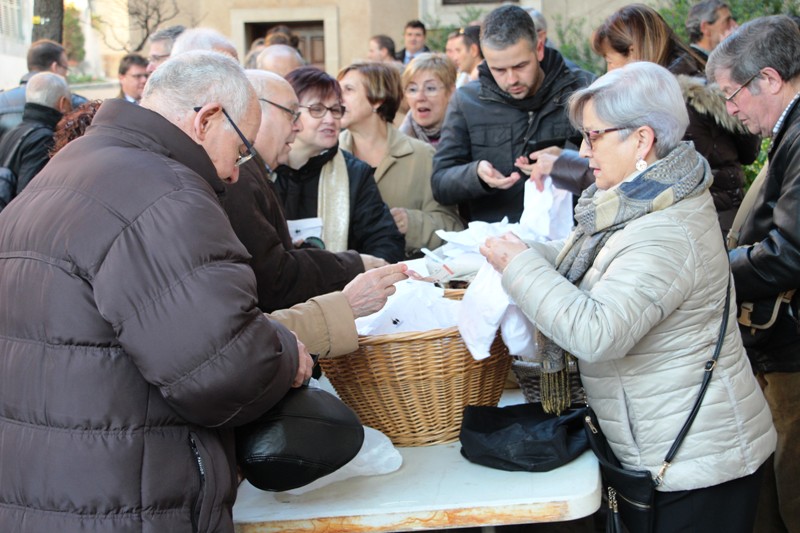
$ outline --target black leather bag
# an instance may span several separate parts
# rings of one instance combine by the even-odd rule
[[[544,472],[555,469],[575,459],[588,448],[587,439],[583,429],[584,409],[572,409],[558,416],[544,412],[541,403],[528,403],[504,407],[470,406],[465,407],[460,433],[461,454],[471,462],[498,469],[512,471]]]
[[[653,531],[654,516],[653,507],[656,484],[649,471],[632,470],[623,468],[617,459],[601,431],[594,412],[587,406],[584,420],[589,446],[597,457],[600,467],[609,508],[607,515],[606,531],[610,533],[623,533],[622,521],[630,532],[647,533]]]
[[[245,478],[257,488],[268,491],[283,491],[303,486],[342,467],[356,456],[363,444],[364,430],[358,416],[336,396],[317,388],[302,387],[292,389],[273,408],[256,420],[236,429],[236,445],[237,461]]]

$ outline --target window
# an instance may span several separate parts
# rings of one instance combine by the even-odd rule
[[[22,9],[21,0],[0,0],[0,36],[13,41],[23,41],[24,37],[22,29]]]

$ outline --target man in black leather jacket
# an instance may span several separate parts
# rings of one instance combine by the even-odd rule
[[[561,55],[538,40],[536,30],[530,16],[519,6],[506,5],[494,10],[487,16],[481,38],[485,62],[479,66],[479,80],[464,85],[451,98],[434,161],[432,188],[435,199],[445,205],[459,204],[463,216],[469,220],[498,221],[507,216],[512,223],[519,220],[523,206],[523,175],[515,165],[515,159],[550,146],[577,147],[581,136],[570,124],[566,115],[567,98],[586,83],[567,67]]]
[[[779,293],[798,288],[800,280],[800,32],[792,20],[783,16],[756,19],[742,26],[711,53],[706,69],[709,81],[716,82],[726,96],[728,112],[742,120],[751,133],[772,138],[767,176],[753,206],[739,233],[739,246],[729,252],[738,302],[754,302],[756,308],[771,308]],[[800,323],[798,319],[798,297],[795,293],[792,303],[781,305],[776,323],[767,330],[755,330],[742,326],[742,336],[770,406],[779,437],[773,476],[766,475],[757,520],[757,531],[797,531],[800,526],[800,442]]]

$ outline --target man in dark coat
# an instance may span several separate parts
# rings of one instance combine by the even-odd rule
[[[0,141],[0,165],[6,165],[13,175],[8,175],[9,181],[3,180],[0,176],[0,211],[27,186],[49,160],[49,153],[54,143],[53,133],[62,115],[70,110],[71,104],[69,89],[65,80],[57,74],[42,72],[32,77],[26,85],[26,102],[21,123],[4,135]]]
[[[570,124],[566,114],[566,103],[569,95],[585,84],[566,66],[559,52],[548,48],[539,40],[531,17],[521,7],[508,5],[493,10],[487,17],[481,37],[481,44],[485,60],[479,67],[479,80],[463,86],[451,97],[433,164],[432,187],[434,198],[443,205],[459,204],[463,216],[469,220],[498,221],[507,216],[511,222],[518,222],[523,206],[523,181],[515,165],[517,158],[551,146],[577,146],[581,136]]]
[[[797,289],[800,284],[800,138],[800,32],[790,17],[773,16],[756,19],[743,25],[717,47],[710,55],[706,70],[710,82],[715,82],[726,96],[728,112],[741,120],[751,133],[771,138],[768,171],[750,212],[745,218],[738,235],[738,246],[730,250],[729,254],[737,299],[742,311],[744,301],[753,304],[752,314],[741,313],[739,319],[742,337],[770,407],[778,434],[778,446],[774,456],[774,468],[767,473],[761,493],[756,531],[799,531],[800,524],[800,418],[800,293],[796,292],[790,302],[779,304],[774,324],[767,329],[753,329],[752,324],[767,323],[780,293]]]
[[[27,55],[27,65],[29,72],[22,77],[18,87],[0,92],[0,139],[9,130],[21,122],[25,101],[25,85],[32,76],[39,72],[52,72],[66,78],[69,67],[64,47],[53,41],[44,39],[32,42]],[[72,108],[76,108],[80,105],[87,102],[86,98],[76,94],[71,94],[71,101]]]
[[[288,230],[286,219],[271,176],[271,169],[288,161],[287,157],[296,133],[302,128],[298,109],[299,103],[291,85],[277,74],[261,71],[247,71],[248,77],[256,88],[262,107],[262,126],[256,139],[255,147],[259,155],[241,167],[239,182],[228,187],[222,202],[237,235],[252,256],[251,264],[258,280],[259,306],[266,312],[289,307],[313,297],[341,289],[368,265],[378,264],[372,256],[363,256],[352,250],[336,253],[316,248],[295,248]]]
[[[113,98],[103,104],[85,135],[64,147],[15,202],[0,214],[0,302],[0,326],[0,522],[7,531],[134,532],[233,532],[232,510],[237,484],[232,428],[255,419],[311,374],[312,359],[290,331],[267,318],[257,307],[256,285],[246,250],[237,239],[217,198],[224,181],[236,181],[238,162],[247,155],[260,123],[258,101],[240,66],[230,58],[211,52],[188,52],[165,63],[150,78],[140,107]]]

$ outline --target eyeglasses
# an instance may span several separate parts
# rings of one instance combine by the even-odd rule
[[[259,100],[272,105],[283,111],[287,113],[291,116],[291,121],[294,125],[300,117],[301,113],[297,111],[292,110],[286,107],[271,101],[263,98],[259,98]]]
[[[629,128],[621,127],[614,127],[616,128],[611,128],[596,130],[580,130],[583,137],[589,148],[589,149],[593,149],[592,143],[606,133],[624,130]]]
[[[337,103],[334,106],[328,107],[320,103],[317,103],[309,106],[300,105],[299,107],[307,109],[310,116],[318,119],[323,117],[329,111],[334,119],[341,119],[346,111],[346,107]]]
[[[407,87],[404,92],[407,97],[414,98],[418,96],[422,92],[428,98],[434,98],[444,89],[444,85],[424,85],[421,90],[416,84],[412,84]]]
[[[126,74],[126,76],[133,78],[137,80],[146,79],[150,76],[146,73],[141,73],[143,74]]]
[[[246,149],[245,153],[240,152],[239,156],[235,162],[235,166],[238,167],[255,157],[256,153],[254,148],[250,142],[249,142],[224,108],[221,108],[222,112],[240,138]],[[200,106],[192,108],[195,112],[199,112],[203,108]]]
[[[746,81],[737,89],[730,95],[724,97],[726,103],[730,103],[735,104],[734,98],[738,95],[740,91],[750,84],[754,79],[760,75],[760,71],[758,71]]]

